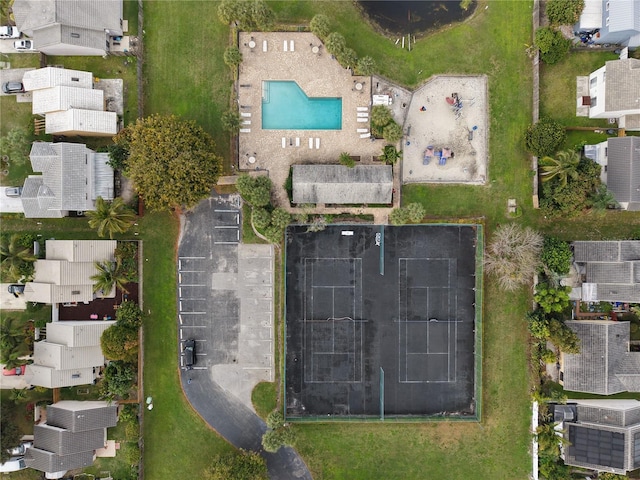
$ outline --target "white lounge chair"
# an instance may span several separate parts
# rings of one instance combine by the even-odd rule
[[[246,128],[244,129],[240,129],[240,133],[250,133],[251,131],[251,129]]]
[[[360,135],[360,138],[368,138],[372,135],[369,133],[364,133]]]
[[[288,50],[288,43],[285,39],[283,46],[284,52],[287,52]]]
[[[241,117],[251,117],[251,113],[249,112],[241,112]]]
[[[267,40],[263,40],[263,52],[267,52],[268,50],[268,44]]]
[[[295,141],[295,145],[296,147],[300,147],[300,138],[298,137],[296,137]]]
[[[313,149],[313,138],[309,138],[309,149]]]
[[[369,116],[369,114],[365,112],[358,112],[357,115],[357,117],[361,117],[364,118]]]
[[[369,119],[367,118],[357,118],[357,122],[360,123],[364,123],[369,121]]]
[[[316,138],[315,141],[316,150],[317,149],[321,148],[320,147],[320,138]]]
[[[368,112],[368,107],[357,107],[357,111],[360,112]]]
[[[289,50],[292,52],[296,51],[295,50],[294,42],[292,39],[290,42],[290,46]]]
[[[370,131],[366,128],[358,128],[357,131],[357,133],[367,133]]]
[[[282,147],[283,148],[287,147],[286,146],[286,137],[282,137],[282,143],[281,141]]]
[[[245,120],[241,123],[244,125],[251,125],[251,120]]]

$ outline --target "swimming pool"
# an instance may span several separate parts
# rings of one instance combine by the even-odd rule
[[[325,97],[317,98],[309,98],[295,81],[264,81],[262,96],[262,128],[280,130],[340,130],[342,126],[342,98]]]

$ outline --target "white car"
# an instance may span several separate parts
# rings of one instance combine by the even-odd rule
[[[14,26],[0,26],[0,39],[20,38],[21,34],[21,32]]]
[[[32,40],[18,40],[14,42],[14,48],[17,50],[21,51],[34,50],[34,45]]]

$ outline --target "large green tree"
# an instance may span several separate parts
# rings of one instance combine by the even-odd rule
[[[543,117],[536,123],[529,126],[525,134],[525,143],[527,150],[536,156],[541,157],[553,155],[566,138],[566,132],[564,127],[557,122],[547,117]]]
[[[8,450],[17,446],[20,442],[20,433],[13,415],[18,412],[15,412],[5,404],[0,412],[0,462],[5,463],[10,457]]]
[[[557,63],[568,53],[571,46],[571,41],[565,38],[561,32],[551,27],[542,27],[535,31],[534,45],[540,50],[540,59],[544,62],[550,65]]]
[[[212,188],[221,172],[221,160],[215,153],[215,144],[211,136],[192,121],[183,120],[173,115],[155,115],[140,119],[127,128],[125,133],[115,137],[114,141],[125,143],[130,152],[127,161],[127,172],[148,208],[154,210],[167,210],[178,207],[191,207],[210,194]]]
[[[89,226],[97,230],[98,236],[104,237],[107,233],[112,240],[114,233],[124,233],[130,228],[136,217],[135,213],[126,205],[121,197],[117,197],[111,202],[106,201],[101,197],[96,198],[96,209],[92,211],[87,212]]]
[[[265,176],[259,176],[253,177],[247,174],[242,174],[237,178],[236,186],[244,201],[255,207],[264,207],[270,203],[270,196],[272,185],[271,180]]]
[[[135,362],[137,358],[138,348],[138,329],[123,325],[115,324],[104,331],[101,337],[101,348],[105,357],[110,360],[120,360],[126,362]]]

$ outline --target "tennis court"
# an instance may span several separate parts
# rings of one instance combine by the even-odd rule
[[[291,226],[287,232],[286,259],[286,334],[285,385],[287,418],[315,419],[372,417],[431,416],[473,418],[477,415],[476,400],[476,299],[480,297],[476,282],[476,253],[480,229],[477,225],[383,226],[342,225],[329,227],[320,232],[307,232],[305,226]]]

